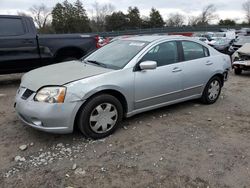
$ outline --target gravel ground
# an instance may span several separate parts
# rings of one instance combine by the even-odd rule
[[[0,76],[0,187],[26,187],[30,188],[35,187],[109,187],[168,187],[207,188],[250,187],[250,115],[250,73],[239,76],[232,75],[225,85],[220,99],[216,104],[208,106],[201,104],[197,101],[192,101],[141,114],[125,120],[115,134],[105,139],[96,141],[87,140],[78,132],[67,135],[55,135],[37,131],[23,124],[17,117],[13,109],[14,97],[20,81],[21,74],[14,75]]]

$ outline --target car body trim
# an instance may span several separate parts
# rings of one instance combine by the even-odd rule
[[[136,103],[145,102],[145,101],[154,99],[162,97],[169,95],[170,95],[181,92],[184,90],[179,90],[177,91],[171,92],[156,96],[143,99],[136,101],[134,102]]]
[[[132,111],[126,114],[126,117],[130,117],[140,113],[145,112],[151,110],[157,109],[161,107],[167,106],[178,103],[186,101],[193,99],[196,99],[201,97],[201,94],[196,94],[198,95],[194,95],[179,99],[166,102],[151,106],[143,108],[141,108],[137,110]]]
[[[185,91],[198,88],[201,87],[205,86],[203,85],[205,84],[202,84],[195,86],[184,89],[183,91]]]
[[[205,84],[200,84],[202,85],[199,85],[192,87],[181,90],[176,91],[167,93],[165,94],[160,95],[156,96],[143,99],[136,101],[134,102],[137,103],[144,102],[148,100],[154,99],[162,97],[169,95],[175,94],[176,93],[180,93],[180,92],[189,90],[194,89],[201,87],[205,86],[203,85]]]

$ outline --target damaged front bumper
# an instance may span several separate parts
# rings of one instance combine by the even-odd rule
[[[250,70],[250,60],[246,60],[242,61],[237,61],[233,62],[232,67],[234,69],[249,70]]]

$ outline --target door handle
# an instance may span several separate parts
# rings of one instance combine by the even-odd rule
[[[176,67],[171,71],[174,72],[179,72],[183,70],[178,67]]]
[[[208,61],[207,60],[206,65],[212,65],[214,63],[210,61]]]

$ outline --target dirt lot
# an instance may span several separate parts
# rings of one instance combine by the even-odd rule
[[[250,73],[239,76],[231,75],[230,79],[225,85],[221,98],[216,104],[208,106],[201,104],[197,101],[188,102],[141,114],[129,119],[125,120],[120,129],[113,135],[103,140],[95,141],[86,140],[79,132],[68,135],[53,135],[37,131],[24,125],[16,116],[13,107],[15,93],[19,84],[21,75],[0,76],[0,187],[95,187],[185,187],[189,188],[196,187],[204,188],[219,187],[250,187],[250,77]],[[18,148],[22,145],[27,145],[27,149],[23,151]]]

